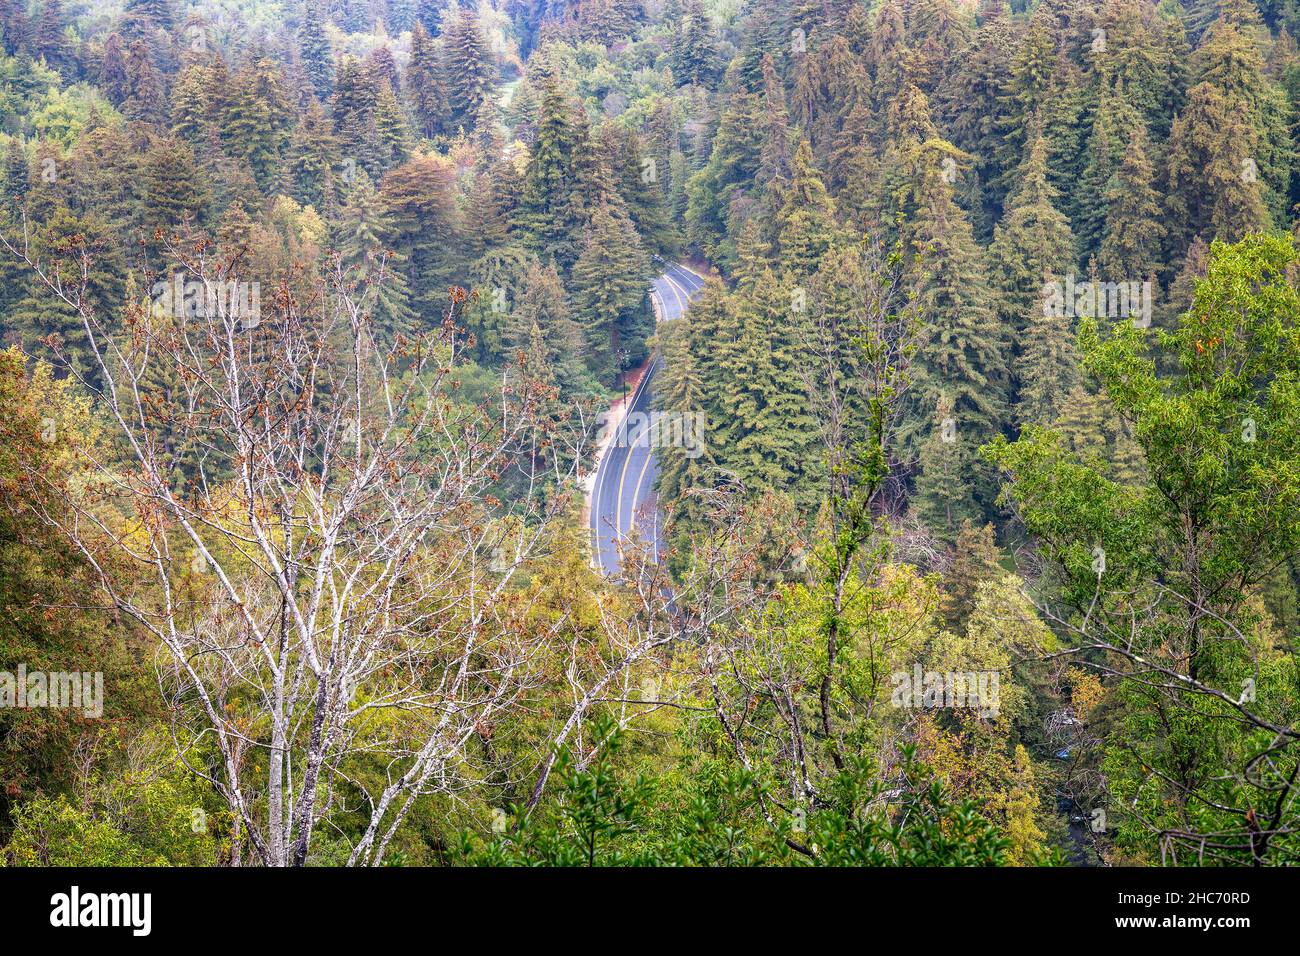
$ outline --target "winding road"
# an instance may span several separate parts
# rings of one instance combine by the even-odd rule
[[[619,426],[598,465],[594,481],[590,505],[593,565],[605,575],[616,575],[621,568],[618,547],[636,528],[661,553],[660,516],[654,501],[654,488],[659,471],[649,434],[653,417],[653,380],[664,363],[657,351],[629,401],[628,418]],[[658,313],[660,321],[670,321],[680,317],[705,285],[700,276],[677,264],[659,260],[665,272],[654,280],[651,292],[659,306]]]

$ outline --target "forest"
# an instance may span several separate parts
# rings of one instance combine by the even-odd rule
[[[1300,857],[1300,0],[0,0],[0,867],[697,866],[1280,867]],[[617,445],[639,439],[653,456],[608,477],[636,514],[610,538],[600,490]]]

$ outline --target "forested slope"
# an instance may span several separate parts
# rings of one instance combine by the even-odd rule
[[[1300,615],[1300,300],[1298,296],[1300,9],[1290,0],[823,0],[197,0],[0,2],[0,859],[11,865],[122,863],[251,865],[506,864],[1295,864],[1300,693],[1294,638]],[[611,400],[658,349],[658,503],[668,522],[666,555],[629,542],[617,582],[590,569],[582,497]],[[710,281],[685,316],[657,329],[647,291],[663,260],[688,261]],[[100,674],[103,706],[57,706],[29,695],[30,675]]]

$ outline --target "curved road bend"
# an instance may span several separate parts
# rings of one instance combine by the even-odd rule
[[[640,521],[642,535],[652,542],[657,552],[662,550],[659,511],[650,504],[658,472],[656,457],[648,441],[653,402],[653,379],[663,365],[662,358],[656,353],[630,400],[628,413],[640,412],[629,428],[626,422],[619,427],[598,466],[593,485],[591,508],[591,524],[593,563],[604,575],[615,575],[620,569],[618,542],[627,540]],[[659,304],[661,319],[666,322],[680,317],[704,286],[703,278],[677,264],[659,260],[665,272],[654,280],[651,292]]]

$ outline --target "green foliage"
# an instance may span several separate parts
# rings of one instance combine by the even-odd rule
[[[565,269],[571,267],[582,250],[581,230],[585,223],[582,166],[583,154],[590,150],[586,118],[564,94],[557,82],[548,82],[543,96],[536,140],[531,150],[520,199],[519,221],[529,237],[531,246],[539,253],[553,258]]]
[[[649,261],[632,222],[619,208],[604,206],[594,210],[584,249],[572,268],[574,302],[582,317],[587,344],[588,365],[598,380],[609,381],[619,368],[616,354],[623,341],[636,342],[638,337],[627,333],[645,309],[645,288],[650,274]],[[632,358],[639,360],[640,352],[633,351]]]
[[[801,141],[793,159],[789,185],[785,190],[784,202],[776,217],[779,253],[784,267],[796,275],[809,275],[815,271],[820,260],[835,239],[835,207],[813,165],[811,149],[807,141]]]
[[[0,593],[6,597],[6,612],[0,618],[0,670],[13,674],[21,663],[31,671],[101,672],[106,687],[103,716],[111,720],[140,720],[155,710],[153,677],[140,670],[136,656],[140,649],[130,629],[90,609],[97,601],[93,574],[83,558],[40,517],[44,511],[62,512],[61,492],[81,482],[77,464],[79,449],[99,446],[99,427],[86,400],[77,397],[68,380],[56,380],[49,365],[38,364],[28,373],[24,355],[12,349],[0,353]],[[15,802],[43,791],[49,794],[66,793],[74,783],[74,754],[83,735],[95,733],[95,721],[76,709],[0,708],[0,830],[8,830],[7,818]]]
[[[324,11],[320,3],[309,0],[305,3],[299,42],[304,68],[317,98],[324,100],[332,93],[334,70],[333,58],[328,37],[325,31],[326,20]]]
[[[886,799],[869,766],[855,765],[841,774],[825,808],[808,811],[800,808],[771,828],[762,815],[772,799],[752,774],[713,763],[677,787],[661,782],[658,788],[645,775],[621,781],[612,765],[623,739],[611,720],[597,721],[592,727],[598,749],[585,769],[579,769],[569,753],[560,754],[555,770],[558,780],[554,802],[529,814],[517,809],[510,829],[485,843],[466,832],[460,850],[467,864],[485,866],[743,866],[782,864],[833,866],[1003,866],[1008,845],[970,803],[955,804],[942,785],[906,750],[899,791]],[[672,814],[654,814],[653,803],[667,799],[673,807]]]
[[[454,299],[453,405],[465,414],[536,415],[540,439],[516,459],[546,466],[590,461],[589,425],[621,372],[659,354],[656,407],[702,427],[703,445],[655,448],[657,506],[671,520],[671,590],[729,561],[722,591],[746,610],[714,621],[706,645],[731,654],[712,700],[694,644],[635,662],[636,676],[682,682],[684,707],[636,714],[655,734],[618,733],[593,707],[536,806],[496,837],[456,844],[465,861],[522,865],[1013,864],[1049,863],[1065,829],[1049,754],[1068,744],[1118,821],[1096,844],[1107,862],[1293,863],[1289,795],[1296,694],[1290,635],[1300,619],[1296,254],[1287,236],[1259,235],[1295,219],[1300,9],[1292,0],[1102,0],[1089,4],[925,0],[737,5],[699,1],[470,4],[431,0],[178,8],[168,0],[129,0],[118,13],[57,0],[0,3],[0,224],[66,292],[53,296],[29,266],[0,251],[0,333],[15,350],[0,360],[0,663],[92,665],[113,682],[110,727],[58,711],[0,711],[0,819],[10,863],[201,864],[233,860],[228,818],[155,736],[152,646],[99,613],[92,571],[48,523],[82,482],[75,449],[98,446],[104,411],[77,297],[121,344],[174,328],[140,323],[152,278],[175,270],[165,246],[246,270],[277,319],[306,315],[375,268],[384,272],[360,311],[379,345],[442,327]],[[474,534],[527,499],[560,516],[553,551],[492,600],[494,637],[533,627],[548,636],[524,705],[476,728],[461,790],[417,799],[387,862],[450,862],[459,830],[527,793],[574,686],[556,649],[581,634],[580,667],[614,657],[610,633],[642,625],[623,588],[587,568],[580,491],[506,471],[483,515],[454,517]],[[918,663],[997,670],[1007,695],[1001,716],[899,713],[880,691],[891,672]],[[1044,281],[1068,277],[1152,284],[1156,331],[1044,309]],[[711,276],[685,316],[657,329],[646,296],[654,253]],[[183,485],[203,458],[213,494],[224,494],[234,453],[150,432]],[[365,824],[350,792],[318,829],[306,862],[341,865]],[[156,349],[140,381],[176,412],[190,374],[160,362]],[[1091,684],[1022,658],[1078,637]],[[789,795],[796,750],[805,743],[806,805]],[[386,772],[378,754],[349,770],[375,781]],[[138,571],[105,565],[148,602]],[[205,806],[213,827],[190,830],[189,812]],[[999,502],[994,465],[1012,479]]]
[[[481,32],[476,5],[460,6],[456,16],[445,26],[443,36],[449,120],[452,130],[460,127],[468,130],[474,127],[482,103],[491,96],[495,78],[495,71]]]
[[[14,835],[6,851],[12,866],[138,866],[144,863],[140,850],[132,845],[128,837],[106,820],[93,818],[69,804],[66,797],[60,796],[52,800],[44,798],[32,801],[17,812]]]
[[[673,56],[674,74],[679,83],[701,84],[711,82],[718,70],[717,54],[715,49],[712,24],[702,2],[698,0],[691,0],[680,24]]]
[[[1000,432],[1008,418],[1009,371],[1005,357],[1008,332],[998,324],[984,259],[984,252],[974,241],[968,221],[956,203],[952,185],[945,180],[943,158],[953,161],[948,143],[927,144],[916,158],[915,180],[908,186],[916,211],[906,224],[922,284],[917,303],[926,326],[915,369],[915,406],[901,436],[911,454],[940,430],[944,419],[951,419],[962,446],[977,446]],[[952,480],[944,480],[948,494],[968,487],[973,498],[959,509],[969,515],[972,502],[990,503],[972,455],[948,462]],[[933,417],[941,402],[948,403],[949,414]],[[923,506],[949,512],[950,502]],[[933,461],[944,454],[931,444]]]
[[[422,23],[417,23],[412,32],[410,61],[403,79],[406,93],[411,102],[419,131],[424,137],[432,137],[447,131],[450,120],[446,91],[443,85],[437,48]]]
[[[64,795],[40,795],[20,805],[14,813],[12,837],[0,856],[9,866],[216,866],[223,849],[223,830],[228,829],[228,818],[208,804],[199,781],[177,765],[168,765],[153,748],[170,748],[170,740],[160,734],[137,741],[137,749],[160,761],[159,765],[131,771],[114,780],[96,776],[85,784],[86,792],[76,803]]]
[[[760,167],[762,144],[762,125],[759,121],[760,102],[755,95],[738,91],[733,95],[723,111],[708,163],[685,183],[688,203],[685,217],[688,237],[703,250],[710,260],[728,267],[735,265],[735,237],[739,235],[740,223],[733,220],[733,210],[743,207],[743,201]]]
[[[1235,245],[1213,243],[1207,273],[1176,330],[1155,335],[1178,372],[1161,377],[1146,334],[1125,323],[1104,339],[1093,321],[1085,321],[1081,338],[1087,368],[1099,378],[1119,414],[1129,421],[1151,477],[1138,485],[1123,485],[1108,476],[1101,461],[1080,462],[1055,432],[1031,428],[1017,443],[995,442],[987,453],[1013,475],[1007,494],[1060,573],[1060,595],[1078,616],[1092,606],[1080,638],[1115,645],[1110,628],[1119,616],[1130,620],[1119,696],[1124,730],[1105,759],[1120,773],[1113,790],[1125,808],[1140,803],[1121,829],[1124,843],[1149,857],[1171,846],[1184,862],[1196,858],[1197,834],[1213,833],[1210,860],[1288,860],[1292,852],[1288,839],[1272,837],[1287,815],[1267,794],[1295,763],[1288,746],[1268,743],[1272,721],[1292,722],[1291,704],[1275,691],[1248,702],[1241,689],[1244,678],[1272,682],[1295,667],[1288,651],[1270,647],[1266,619],[1252,593],[1300,542],[1300,449],[1293,424],[1300,413],[1300,332],[1294,321],[1300,299],[1288,276],[1298,257],[1291,236],[1251,236]],[[1221,773],[1223,767],[1253,766],[1269,752],[1269,778]],[[1142,674],[1182,674],[1169,690],[1159,691]],[[1140,615],[1129,618],[1144,599],[1153,602]]]

